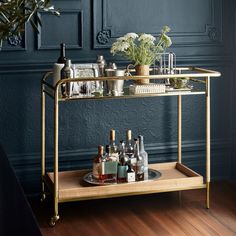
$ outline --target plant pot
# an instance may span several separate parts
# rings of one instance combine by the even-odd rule
[[[150,66],[148,65],[136,65],[135,68],[137,77],[138,76],[148,76],[149,74],[149,70]],[[149,84],[149,79],[143,78],[145,79],[140,78],[139,80],[136,80],[136,83],[139,84]]]

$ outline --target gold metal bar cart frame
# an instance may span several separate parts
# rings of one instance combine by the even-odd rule
[[[91,199],[115,197],[121,196],[136,195],[163,192],[205,188],[206,190],[206,208],[210,208],[210,116],[210,81],[211,77],[219,77],[221,73],[214,71],[200,68],[190,67],[176,69],[182,73],[163,75],[137,76],[111,77],[81,78],[65,79],[58,81],[54,87],[48,82],[48,78],[52,76],[52,72],[48,72],[43,76],[41,84],[41,161],[42,201],[46,196],[45,184],[53,195],[54,209],[54,213],[50,221],[50,225],[54,226],[59,219],[58,204],[64,202]],[[69,171],[59,172],[58,160],[59,160],[58,144],[59,128],[59,106],[60,102],[65,102],[71,100],[102,99],[124,99],[150,97],[155,97],[158,96],[177,96],[178,113],[177,114],[178,140],[178,154],[177,161],[173,162],[157,164],[152,164],[149,166],[162,172],[162,177],[154,181],[146,181],[142,183],[122,184],[103,186],[84,186],[82,182],[83,175],[89,171],[87,170]],[[86,81],[103,80],[131,80],[135,81],[141,78],[145,78],[159,80],[169,78],[190,78],[190,80],[204,84],[205,89],[188,92],[180,91],[151,94],[134,95],[90,97],[79,97],[63,98],[59,95],[59,91],[62,84],[70,82]],[[206,123],[206,173],[205,180],[197,173],[182,164],[182,97],[189,95],[205,95]],[[54,100],[54,161],[53,172],[47,174],[46,169],[45,125],[46,108],[46,94]],[[68,179],[70,184],[68,186]]]

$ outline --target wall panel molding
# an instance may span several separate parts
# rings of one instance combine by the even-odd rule
[[[56,17],[49,13],[45,12],[40,12],[38,15],[42,22],[42,27],[39,26],[39,33],[37,36],[37,50],[55,50],[59,48],[59,44],[62,42],[66,43],[66,49],[83,49],[83,10],[60,10],[60,17]]]
[[[154,34],[156,37],[160,31],[162,26],[168,25],[173,29],[170,33],[174,43],[173,47],[187,46],[218,45],[222,45],[222,0],[201,0],[194,3],[187,0],[181,0],[177,5],[171,0],[164,1],[158,0],[149,1],[144,5],[142,3],[140,8],[135,0],[129,0],[124,3],[123,1],[107,0],[93,0],[93,30],[94,28],[93,45],[94,48],[109,48],[114,41],[126,33],[134,31],[139,32],[139,31]],[[149,15],[144,14],[148,11]]]
[[[23,63],[25,62],[14,61],[10,60],[12,61],[5,63],[4,62],[0,63],[0,74],[11,74],[26,73],[31,73],[46,72],[52,69],[52,66],[55,61],[49,61],[45,60],[44,62],[34,61]],[[232,56],[178,56],[178,65],[183,65],[181,64],[209,67],[220,66],[218,65],[230,67],[233,66],[233,61]],[[89,57],[85,59],[82,58],[79,62],[78,60],[73,60],[74,63],[89,63],[92,61],[94,61],[94,57],[90,58]],[[126,61],[121,60],[123,61],[116,61],[117,64],[124,67],[130,62]]]

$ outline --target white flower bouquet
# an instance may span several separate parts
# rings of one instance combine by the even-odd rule
[[[160,57],[159,53],[163,53],[167,48],[171,46],[172,42],[170,38],[167,34],[170,30],[169,26],[164,26],[158,39],[158,40],[150,34],[146,34],[144,33],[140,34],[132,33],[128,33],[122,37],[119,38],[113,43],[110,51],[113,55],[117,54],[125,57],[130,60],[136,65],[150,65],[154,63],[154,61],[159,59]]]

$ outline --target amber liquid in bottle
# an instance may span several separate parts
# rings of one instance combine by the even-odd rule
[[[93,161],[93,177],[98,180],[103,180],[107,177],[104,174],[103,166],[105,165],[103,165],[104,159],[104,147],[101,145],[99,145],[98,148],[98,153],[95,157]]]

